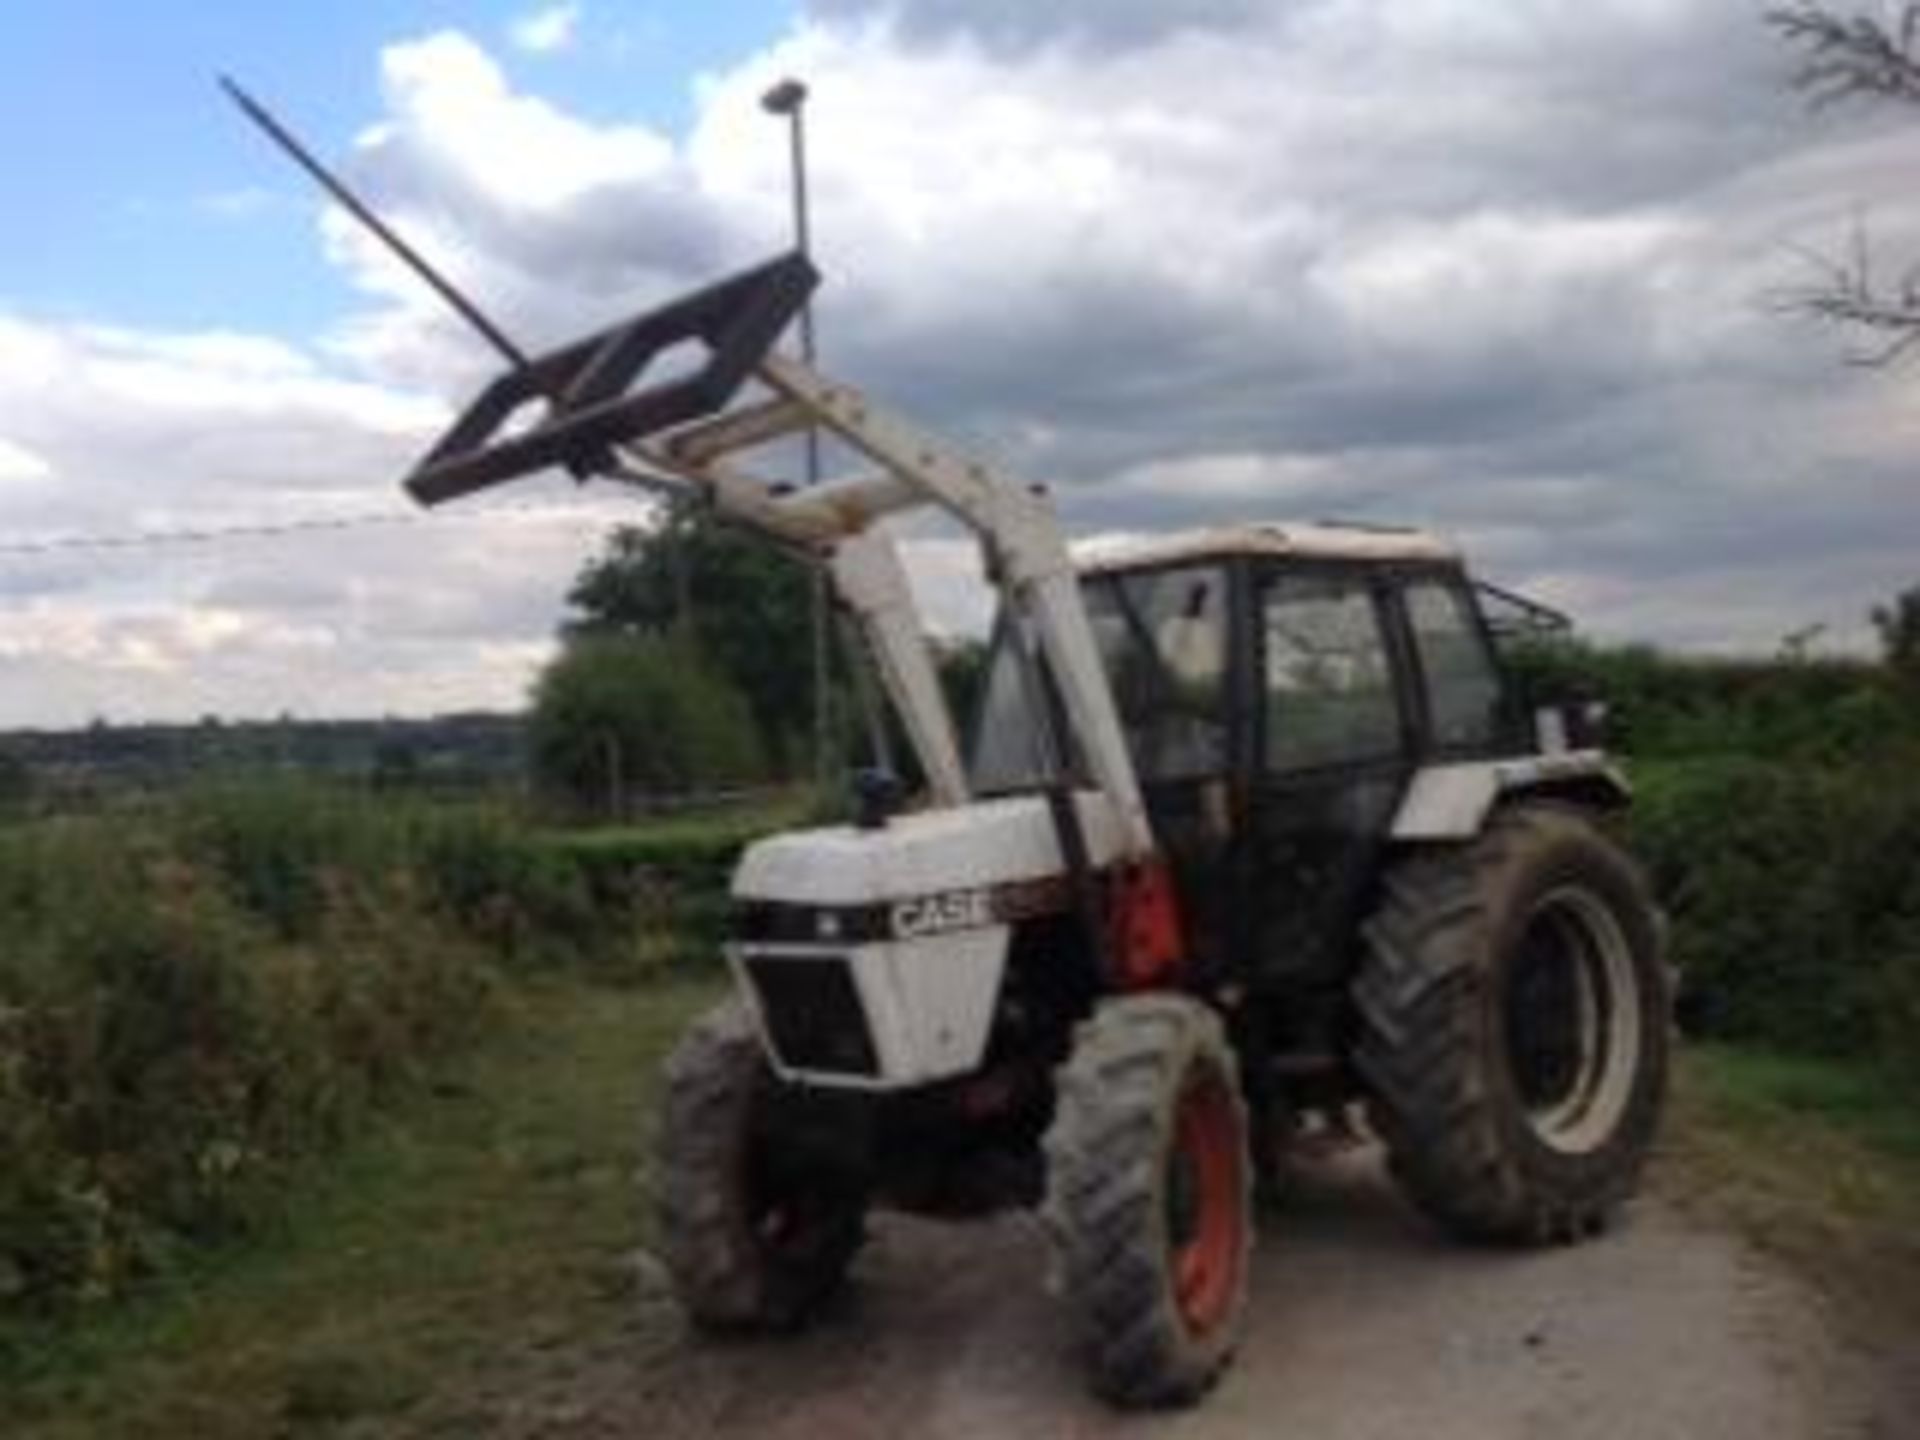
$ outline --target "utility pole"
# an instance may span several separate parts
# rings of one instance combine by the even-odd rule
[[[795,245],[800,254],[811,259],[811,243],[804,110],[809,91],[803,82],[788,76],[767,90],[760,99],[763,110],[788,121],[791,196]],[[824,566],[818,566],[813,577],[811,622],[813,685],[814,770],[816,782],[824,792],[831,782],[831,699],[829,687],[829,634],[830,612],[829,578]],[[816,359],[816,342],[811,298],[803,305],[798,318],[801,357],[810,367]],[[820,438],[818,428],[810,425],[805,432],[805,482],[810,488],[820,482]]]

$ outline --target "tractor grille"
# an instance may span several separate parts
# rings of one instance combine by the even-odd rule
[[[773,1045],[783,1065],[795,1070],[874,1076],[879,1067],[848,959],[843,956],[748,955],[744,956],[744,968],[754,988]]]

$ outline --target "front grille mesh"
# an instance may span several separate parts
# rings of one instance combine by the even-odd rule
[[[789,1069],[866,1076],[878,1075],[879,1065],[847,956],[751,955],[744,956],[744,968],[756,994],[772,1044],[781,1062]]]

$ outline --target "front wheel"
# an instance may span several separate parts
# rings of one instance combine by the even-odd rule
[[[1660,917],[1637,866],[1582,813],[1542,803],[1501,812],[1475,842],[1404,857],[1385,876],[1383,901],[1365,929],[1366,951],[1354,992],[1361,1028],[1356,1058],[1372,1090],[1372,1112],[1399,1182],[1416,1205],[1446,1227],[1471,1238],[1569,1241],[1593,1232],[1634,1188],[1654,1136],[1663,1101],[1669,1043],[1669,989],[1663,965]]]
[[[769,1122],[778,1082],[764,1058],[757,1034],[742,1005],[730,1000],[707,1013],[684,1036],[667,1062],[654,1156],[656,1224],[662,1258],[682,1306],[694,1323],[713,1330],[788,1330],[800,1325],[840,1285],[864,1235],[865,1196],[831,1168],[812,1163]]]
[[[1178,995],[1145,995],[1106,1000],[1078,1030],[1071,1056],[1057,1076],[1056,1113],[1045,1142],[1048,1165],[1046,1218],[1098,1392],[1119,1403],[1138,1407],[1185,1404],[1201,1396],[1227,1365],[1241,1333],[1251,1242],[1251,1203],[1246,1114],[1235,1059],[1216,1014],[1198,1001]]]

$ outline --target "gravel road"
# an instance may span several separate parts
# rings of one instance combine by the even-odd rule
[[[1168,1415],[1118,1415],[1087,1397],[1045,1280],[1045,1252],[1036,1228],[1021,1216],[961,1227],[882,1217],[848,1298],[809,1333],[790,1341],[712,1343],[686,1336],[665,1300],[647,1300],[629,1331],[561,1362],[516,1396],[499,1431],[516,1436],[874,1440],[1031,1440],[1100,1435],[1176,1437],[1180,1440],[1508,1440],[1797,1440],[1920,1435],[1920,1417],[1876,1406],[1876,1368],[1838,1342],[1818,1296],[1728,1235],[1703,1227],[1660,1199],[1642,1200],[1605,1237],[1581,1247],[1517,1253],[1458,1247],[1436,1236],[1400,1205],[1368,1151],[1321,1163],[1262,1224],[1248,1340],[1228,1378],[1199,1409]]]

